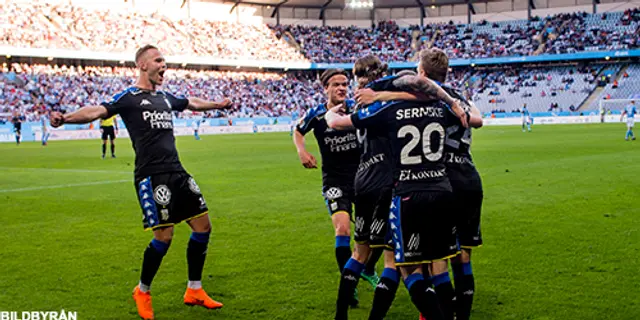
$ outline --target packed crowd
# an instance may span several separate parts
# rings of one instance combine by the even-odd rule
[[[276,37],[273,31],[264,24],[251,24],[223,21],[173,20],[159,13],[143,14],[134,11],[89,9],[68,3],[54,4],[21,3],[19,4],[2,2],[0,6],[0,22],[0,45],[34,48],[47,48],[81,50],[100,52],[133,52],[142,45],[151,43],[163,49],[166,54],[200,56],[237,60],[241,59],[279,61],[306,61],[304,57],[298,50]]]
[[[201,97],[216,100],[228,97],[236,103],[231,110],[209,112],[205,117],[254,117],[265,116],[272,117],[299,114],[305,109],[322,101],[322,88],[312,75],[307,73],[292,73],[286,74],[245,72],[201,71],[194,70],[179,69],[168,71],[165,76],[164,90],[180,95]],[[13,64],[4,66],[0,73],[0,113],[8,113],[17,108],[30,120],[34,120],[40,111],[55,110],[69,112],[88,105],[96,105],[110,100],[113,95],[134,84],[136,69],[116,67],[89,67]]]
[[[4,2],[0,4],[0,45],[40,48],[58,48],[107,52],[131,52],[143,44],[152,43],[162,48],[167,54],[201,56],[214,58],[283,61],[307,61],[336,63],[351,62],[364,54],[373,53],[385,61],[407,61],[415,57],[413,48],[436,47],[443,49],[453,58],[480,58],[529,55],[546,53],[553,54],[595,50],[633,49],[640,47],[640,9],[598,14],[577,13],[556,15],[542,18],[496,22],[483,21],[469,25],[443,24],[430,24],[424,27],[401,28],[395,22],[381,21],[372,28],[346,27],[319,27],[296,25],[268,26],[264,24],[249,24],[225,21],[175,20],[159,13],[143,14],[132,11],[89,9],[68,3],[58,4],[20,3]]]
[[[381,21],[372,29],[353,27],[315,27],[299,25],[290,25],[270,26],[279,35],[290,33],[299,44],[304,55],[317,62],[335,63],[352,62],[363,55],[370,54],[378,55],[382,61],[405,61],[409,59],[412,53],[411,46],[412,41],[410,29],[401,28],[393,21]]]
[[[637,23],[639,15],[636,10],[633,11],[629,10],[625,12],[605,13],[598,15],[591,15],[584,12],[580,13],[564,14],[555,16],[553,20],[548,20],[547,27],[549,30],[546,34],[545,53],[553,54],[572,53],[584,51],[634,49],[640,47],[640,41],[638,35],[640,31],[640,25]]]

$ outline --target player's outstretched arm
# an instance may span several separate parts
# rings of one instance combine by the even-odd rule
[[[293,142],[296,147],[298,155],[303,166],[308,169],[317,168],[317,161],[313,155],[306,150],[305,138],[303,134],[296,129],[294,129],[293,138]]]
[[[58,127],[66,123],[79,124],[83,124],[88,123],[100,118],[105,118],[108,114],[107,109],[103,106],[87,106],[83,107],[76,111],[71,113],[63,114],[59,112],[52,112],[50,120],[52,127]]]
[[[470,111],[469,122],[469,126],[473,128],[480,128],[483,126],[483,122],[482,115],[480,111],[475,105],[473,102],[470,102]]]
[[[623,121],[624,117],[626,114],[626,110],[623,110],[622,114],[621,112],[621,116],[620,121]]]
[[[350,115],[345,115],[338,113],[342,110],[342,106],[336,106],[328,111],[325,115],[325,119],[327,123],[328,127],[338,130],[344,130],[353,129],[354,127],[352,120]]]
[[[429,97],[421,93],[413,92],[408,92],[378,91],[374,91],[368,88],[366,89],[361,89],[356,92],[355,97],[356,101],[361,105],[368,105],[377,102],[398,100],[417,101],[423,101],[430,100]]]
[[[220,102],[210,101],[198,98],[192,97],[188,98],[189,102],[187,109],[194,111],[206,111],[216,109],[225,109],[231,107],[233,103],[230,99],[226,98]]]

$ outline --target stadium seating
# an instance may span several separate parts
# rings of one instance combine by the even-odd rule
[[[230,117],[277,116],[299,114],[306,108],[321,101],[323,96],[321,86],[307,73],[294,74],[206,71],[180,69],[169,71],[165,77],[164,89],[178,95],[195,96],[211,99],[231,98],[236,104],[237,108],[223,112],[209,112],[208,117]],[[29,119],[35,118],[37,111],[45,109],[61,110],[66,112],[73,111],[82,106],[99,104],[110,100],[111,96],[129,86],[133,85],[136,73],[133,68],[91,67],[76,67],[41,65],[14,64],[6,67],[0,73],[0,113],[9,113],[13,106],[20,108]]]
[[[504,71],[475,71],[464,76],[466,80],[464,85],[471,94],[476,105],[483,112],[518,112],[526,104],[530,112],[553,112],[570,111],[571,107],[578,109],[582,103],[594,89],[594,76],[600,69],[569,67],[558,67],[554,68],[509,69]]]
[[[598,98],[594,100],[590,106],[590,109],[598,109],[600,101],[604,99],[622,99],[639,98],[640,92],[640,82],[637,80],[640,79],[640,65],[636,64],[629,66],[619,77],[618,85],[616,87],[613,80],[606,84],[603,91],[599,94]],[[625,104],[607,104],[606,109],[614,111],[620,111],[624,108]],[[616,75],[618,72],[619,68],[615,70]]]
[[[401,28],[395,22],[381,21],[373,28],[345,27],[324,27],[293,25],[269,26],[261,23],[251,24],[223,21],[175,20],[159,13],[146,14],[115,10],[90,9],[70,4],[10,3],[0,4],[1,30],[0,45],[35,48],[53,48],[107,52],[132,52],[142,44],[153,43],[159,45],[167,54],[199,56],[229,59],[249,59],[292,62],[306,61],[335,63],[350,62],[365,54],[376,54],[386,61],[405,61],[414,58],[416,51],[412,49],[434,46],[443,49],[453,58],[479,58],[567,53],[583,51],[639,48],[640,10],[594,14],[581,13],[561,14],[531,20],[515,20],[489,23],[485,21],[469,25],[437,24],[421,27]]]

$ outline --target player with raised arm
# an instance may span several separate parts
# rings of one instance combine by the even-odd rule
[[[100,131],[102,135],[101,137],[102,141],[102,159],[105,159],[107,140],[111,141],[110,142],[111,149],[111,157],[116,159],[115,152],[115,141],[116,135],[118,131],[118,127],[116,118],[116,114],[107,119],[100,119]]]
[[[625,135],[625,140],[629,141],[630,136],[632,140],[636,140],[636,138],[632,131],[634,126],[635,120],[634,118],[636,114],[637,113],[635,104],[635,100],[632,100],[630,104],[626,106],[621,115],[621,122],[626,114],[627,120],[626,122],[627,126],[627,131]]]
[[[137,50],[135,59],[139,74],[135,85],[114,96],[113,100],[98,106],[86,106],[70,114],[51,113],[51,126],[58,127],[66,123],[88,123],[98,119],[108,119],[119,113],[128,130],[136,156],[135,163],[135,185],[142,210],[144,228],[153,230],[153,239],[144,252],[140,281],[133,291],[133,295],[140,317],[144,319],[155,319],[151,303],[150,286],[173,239],[173,225],[186,220],[192,230],[187,250],[188,274],[188,284],[183,302],[188,305],[200,305],[210,309],[222,308],[222,304],[211,299],[202,288],[201,280],[211,229],[207,205],[196,182],[185,170],[181,164],[175,145],[172,117],[172,112],[186,110],[201,111],[231,107],[231,101],[227,99],[221,102],[212,102],[197,98],[182,98],[166,92],[157,90],[162,84],[167,67],[164,57],[156,47],[147,45]]]
[[[346,99],[349,81],[347,72],[342,69],[328,69],[321,75],[320,79],[327,96],[327,103],[309,109],[299,121],[293,134],[293,139],[302,165],[307,169],[317,168],[317,159],[306,149],[304,136],[312,130],[317,141],[322,159],[322,166],[323,194],[335,231],[335,254],[340,273],[351,256],[350,237],[350,225],[354,196],[354,179],[358,167],[360,151],[355,130],[340,131],[334,130],[328,127],[324,117],[328,110],[336,106],[344,106],[344,111],[348,114],[352,112],[355,106],[355,101]],[[353,294],[350,305],[355,307],[358,303],[357,294]]]
[[[455,302],[453,308],[457,320],[469,320],[472,305],[475,286],[471,265],[471,250],[482,245],[482,238],[480,228],[480,222],[483,193],[481,178],[473,162],[470,151],[471,137],[471,129],[454,122],[447,125],[444,154],[448,177],[452,187],[453,197],[451,204],[459,244],[461,248],[461,254],[451,260],[455,283]],[[427,49],[420,53],[421,66],[420,71],[422,75],[429,78],[437,83],[455,99],[461,101],[461,105],[470,115],[470,126],[476,128],[482,127],[483,123],[480,111],[472,103],[464,98],[461,92],[443,84],[447,77],[449,66],[449,59],[443,51],[438,49]],[[435,275],[432,280],[445,314],[451,316],[451,311],[446,299],[450,299],[451,284],[447,269],[446,261],[437,261],[430,265],[431,273]]]

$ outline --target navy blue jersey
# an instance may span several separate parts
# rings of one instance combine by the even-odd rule
[[[355,190],[356,194],[363,194],[387,188],[393,187],[393,167],[391,149],[387,127],[372,127],[370,128],[362,128],[357,130],[358,140],[361,145],[361,151],[360,162],[355,179]],[[393,81],[399,77],[395,76],[389,76],[369,83],[366,87],[376,91],[399,91],[393,84]],[[362,108],[375,107],[379,108],[381,104],[380,101]]]
[[[464,128],[456,117],[446,128],[445,153],[445,161],[450,181],[454,190],[482,190],[482,186],[480,176],[476,169],[471,156],[470,147],[472,140],[472,128]],[[443,85],[443,89],[452,97],[461,101],[461,106],[470,113],[471,103],[465,99],[458,90]]]
[[[185,98],[179,98],[169,93],[161,91],[150,91],[132,87],[118,94],[109,102],[101,103],[107,110],[107,119],[119,113],[129,133],[135,154],[135,177],[140,178],[157,174],[184,171],[179,159],[174,137],[172,111],[182,111],[187,108],[189,101]]]
[[[360,152],[356,131],[352,130],[341,131],[332,129],[328,127],[325,119],[325,115],[327,111],[326,105],[322,104],[308,110],[303,118],[301,118],[296,127],[297,131],[304,135],[313,130],[321,153],[322,163],[323,185],[328,186],[340,186],[353,188],[355,175],[358,167]],[[352,100],[346,100],[345,103],[347,113],[351,113],[354,109],[356,103]]]
[[[373,105],[367,108],[359,110],[351,116],[354,126],[359,129],[373,128],[386,130],[391,148],[394,171],[395,194],[400,195],[412,192],[429,191],[452,191],[447,174],[444,159],[445,128],[454,116],[450,112],[447,105],[441,101],[419,102],[397,101],[389,103]]]

